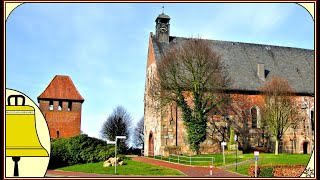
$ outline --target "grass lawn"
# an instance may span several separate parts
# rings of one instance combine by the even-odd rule
[[[134,175],[155,176],[183,176],[185,175],[176,170],[171,169],[157,166],[151,165],[144,163],[131,160],[125,160],[126,165],[121,166],[117,166],[117,175]],[[69,166],[57,169],[61,170],[79,172],[91,173],[102,174],[108,174],[113,175],[116,168],[112,167],[103,167],[103,161],[98,163],[81,164],[77,165]]]
[[[308,154],[281,154],[277,155],[271,154],[260,154],[259,156],[258,165],[265,164],[296,164],[307,165],[309,161],[310,157],[310,155]],[[235,167],[228,168],[227,170],[230,171],[239,173],[244,175],[248,175],[248,168],[250,165],[254,165],[254,162],[250,163],[246,163],[248,164],[239,165],[237,168],[237,172]],[[245,154],[246,156],[250,156],[253,160],[253,154]]]

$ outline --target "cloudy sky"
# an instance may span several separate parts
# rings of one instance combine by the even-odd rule
[[[117,105],[123,105],[132,116],[134,123],[143,117],[144,106],[143,102],[149,33],[155,31],[155,19],[162,11],[163,3],[26,3],[15,9],[10,15],[6,23],[6,87],[18,90],[29,96],[36,103],[38,97],[45,89],[55,75],[66,75],[70,76],[81,95],[86,99],[83,105],[81,130],[90,136],[100,138],[99,132],[102,124]],[[310,15],[303,7],[293,3],[208,3],[165,3],[165,13],[171,17],[171,36],[200,37],[208,39],[255,43],[314,49],[314,22]]]

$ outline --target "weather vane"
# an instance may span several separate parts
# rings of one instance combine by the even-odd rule
[[[163,3],[162,10],[163,15],[164,13],[164,5]]]

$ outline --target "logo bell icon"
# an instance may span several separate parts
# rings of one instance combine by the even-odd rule
[[[47,151],[41,144],[38,137],[36,129],[35,118],[35,109],[31,106],[25,106],[25,97],[21,95],[10,95],[7,100],[8,100],[8,104],[6,107],[6,157],[11,157],[15,164],[14,169],[14,176],[19,176],[19,172],[18,163],[21,157],[48,157],[49,155]],[[10,101],[12,98],[15,100],[15,104],[12,106]],[[18,100],[20,97],[22,100],[22,105],[18,105]]]

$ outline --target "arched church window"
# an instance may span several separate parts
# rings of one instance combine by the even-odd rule
[[[258,124],[257,121],[257,110],[254,106],[252,109],[251,107],[251,114],[252,124],[252,128],[257,128],[258,127],[257,124]]]
[[[61,137],[60,136],[60,135],[59,131],[55,132],[57,133],[57,138]]]

